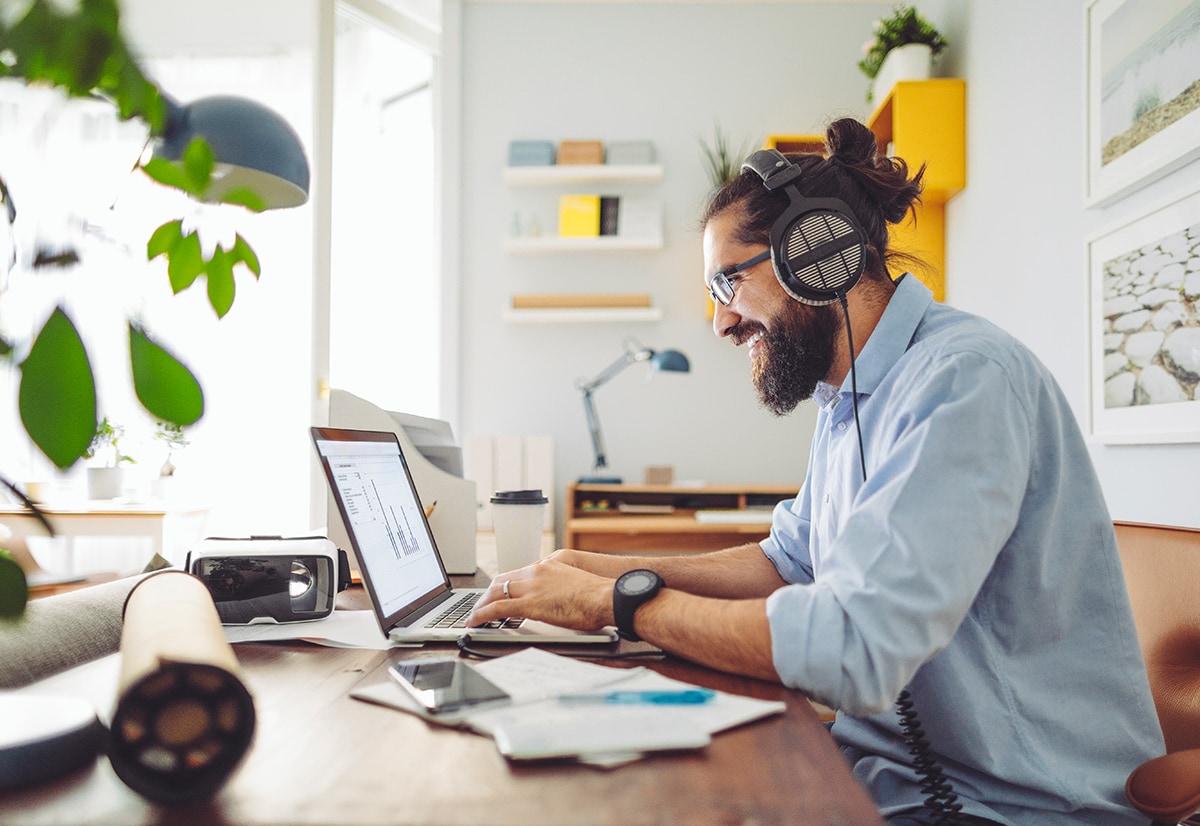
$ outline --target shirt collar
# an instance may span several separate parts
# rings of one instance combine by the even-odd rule
[[[905,272],[896,282],[896,289],[876,326],[856,357],[857,386],[860,394],[870,395],[906,351],[921,321],[933,300],[931,291],[915,276]],[[842,392],[849,394],[852,386],[851,377],[847,375],[840,390],[821,381],[814,393],[814,400],[822,407]]]

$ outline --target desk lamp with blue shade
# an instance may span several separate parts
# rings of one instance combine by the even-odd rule
[[[590,380],[578,380],[576,387],[581,392],[592,443],[594,455],[593,475],[581,477],[578,482],[588,484],[620,484],[623,479],[605,473],[607,461],[601,429],[593,398],[594,391],[633,363],[648,362],[652,370],[674,372],[689,372],[690,364],[686,356],[677,350],[665,350],[657,351],[643,346],[635,339],[631,337],[624,340],[624,353]]]
[[[245,188],[260,197],[268,209],[294,207],[306,202],[309,189],[309,166],[299,137],[289,124],[274,111],[252,100],[230,96],[215,96],[199,99],[185,105],[167,98],[167,124],[162,138],[154,152],[169,160],[179,160],[192,138],[203,137],[213,152],[216,164],[211,184],[203,200],[215,202],[230,191]]]

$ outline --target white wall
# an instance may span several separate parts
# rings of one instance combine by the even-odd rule
[[[590,451],[574,380],[597,371],[617,355],[622,337],[633,333],[649,346],[680,348],[692,358],[692,375],[659,377],[647,387],[633,368],[597,393],[612,467],[634,482],[647,464],[674,464],[679,479],[788,482],[802,477],[812,420],[811,405],[780,421],[757,408],[743,352],[713,337],[706,320],[695,217],[705,191],[696,138],[711,135],[714,117],[737,137],[818,132],[831,117],[869,115],[856,63],[874,22],[891,4],[513,4],[468,2],[463,5],[462,417],[465,433],[546,432],[556,436],[560,487],[589,468]],[[953,42],[937,73],[966,77],[968,84],[968,186],[947,209],[948,301],[993,319],[1034,349],[1056,375],[1082,424],[1087,422],[1085,238],[1198,174],[1196,164],[1104,211],[1083,208],[1083,2],[926,0],[919,7]],[[506,255],[500,247],[521,194],[506,188],[499,177],[510,138],[650,138],[665,168],[666,248],[656,253],[534,258]],[[1092,449],[1115,518],[1200,526],[1193,473],[1200,445],[1102,446]],[[561,326],[505,324],[499,317],[512,292],[650,292],[666,312],[661,323]]]
[[[954,45],[958,73],[968,79],[968,186],[947,208],[947,301],[993,319],[1031,347],[1053,371],[1085,429],[1088,419],[1087,298],[1086,239],[1098,231],[1120,224],[1168,198],[1200,188],[1200,163],[1194,163],[1104,209],[1084,209],[1084,4],[1018,0],[1006,3],[947,3],[946,30]],[[1097,442],[1091,449],[1114,519],[1200,526],[1195,470],[1200,460],[1200,444],[1106,446]]]
[[[595,394],[612,468],[629,482],[641,481],[646,464],[673,464],[677,480],[798,483],[804,476],[814,412],[811,405],[783,420],[758,408],[745,351],[713,336],[707,314],[697,217],[707,189],[698,140],[712,137],[715,121],[744,146],[768,135],[820,132],[831,114],[867,115],[866,82],[855,66],[862,44],[884,4],[521,4],[467,2],[463,5],[462,418],[467,433],[553,433],[559,488],[591,469],[591,449],[575,379],[594,375],[620,354],[623,337],[635,334],[647,347],[680,349],[691,359],[691,374],[659,374],[647,385],[641,365],[627,370]],[[501,249],[518,205],[526,216],[540,195],[506,187],[501,178],[509,140],[524,139],[650,139],[665,170],[661,185],[625,191],[660,196],[664,202],[666,243],[660,252],[512,256]],[[665,314],[658,323],[508,324],[500,316],[513,292],[649,292]],[[554,227],[554,195],[541,223]]]

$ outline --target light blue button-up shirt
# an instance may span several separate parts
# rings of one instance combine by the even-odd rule
[[[815,398],[820,408],[806,481],[797,498],[779,504],[763,549],[788,584],[767,600],[774,664],[783,681],[840,710],[833,731],[857,774],[886,816],[921,804],[894,703],[907,686],[928,739],[967,812],[1010,824],[1146,824],[1123,797],[1126,777],[1139,763],[1164,751],[1125,588],[1110,516],[1073,413],[1047,369],[1016,340],[984,320],[937,303],[916,277],[905,276],[857,360],[858,397],[867,479],[862,479],[849,376],[841,388],[819,385]]]

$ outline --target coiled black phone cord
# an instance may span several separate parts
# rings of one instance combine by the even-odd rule
[[[949,780],[938,763],[922,728],[910,693],[904,689],[896,703],[905,742],[912,757],[912,766],[921,778],[921,789],[925,796],[924,805],[936,818],[933,822],[939,826],[953,826],[964,823],[959,814],[962,808]]]

